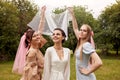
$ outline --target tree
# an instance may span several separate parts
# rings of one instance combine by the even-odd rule
[[[1,2],[0,0],[0,61],[1,59],[3,60],[14,53],[16,50],[17,45],[15,44],[18,44],[18,41],[17,41],[19,37],[17,33],[17,23],[19,19],[18,20],[17,13],[17,9],[13,4],[2,0]],[[5,56],[6,55],[8,56]]]
[[[104,37],[104,41],[101,42],[101,43],[106,45],[107,43],[109,46],[105,48],[109,48],[114,49],[112,48],[116,49],[116,53],[118,56],[118,52],[120,47],[120,16],[119,18],[120,14],[120,1],[117,1],[117,3],[107,7],[106,8],[99,17],[100,25],[101,25],[100,29],[101,31],[101,35],[98,37],[102,37],[100,38]]]
[[[37,6],[34,5],[27,0],[0,0],[0,60],[3,59],[5,59],[3,60],[10,58],[8,59],[14,58],[15,54],[17,50],[20,38],[22,36],[25,31],[27,27],[27,23],[30,22],[37,11]]]
[[[12,3],[17,7],[18,15],[17,15],[19,19],[18,27],[19,31],[18,29],[20,35],[24,35],[23,34],[28,26],[27,25],[32,19],[35,14],[36,14],[37,10],[37,6],[29,1],[30,0],[12,0]]]

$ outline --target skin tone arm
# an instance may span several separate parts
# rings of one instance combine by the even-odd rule
[[[74,32],[78,40],[79,40],[79,33],[77,21],[75,17],[75,15],[72,7],[69,7],[68,9],[72,17],[72,23]]]
[[[40,51],[35,54],[37,54],[37,58],[39,67],[43,68],[44,66],[44,59],[41,51]]]
[[[40,40],[42,41],[39,41],[43,43],[41,44],[40,42],[39,47],[40,48],[47,42],[46,39],[44,39],[41,35],[43,31],[45,22],[45,14],[46,6],[44,6],[41,8],[40,21],[38,29],[38,32],[41,38]]]
[[[41,9],[40,19],[40,23],[38,29],[38,30],[41,34],[44,28],[45,18],[45,14],[46,6],[43,6]]]
[[[86,75],[88,75],[96,70],[101,66],[102,66],[102,62],[100,58],[95,51],[94,53],[92,53],[90,57],[94,60],[91,62],[93,62],[90,67],[89,69],[84,68],[80,68],[80,72]]]

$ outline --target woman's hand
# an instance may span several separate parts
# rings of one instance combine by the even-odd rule
[[[44,28],[45,20],[45,16],[46,6],[43,6],[41,9],[40,17],[39,28],[38,26],[38,31],[42,33]]]
[[[74,14],[74,12],[73,7],[68,7],[69,12],[72,14]]]
[[[89,74],[89,69],[85,68],[81,67],[83,68],[80,68],[80,72],[85,75],[89,75],[90,73]]]
[[[46,9],[46,6],[44,6],[41,8],[41,12],[44,13]]]

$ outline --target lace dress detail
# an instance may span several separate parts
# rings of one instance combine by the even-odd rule
[[[64,55],[63,59],[60,59],[59,56],[58,56],[56,51],[54,47],[49,47],[46,51],[45,57],[44,72],[43,80],[69,80],[70,74],[70,50],[67,48],[63,48],[63,51]]]

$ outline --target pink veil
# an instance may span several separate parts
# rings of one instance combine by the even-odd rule
[[[25,66],[25,62],[26,54],[28,50],[28,46],[27,49],[25,45],[26,33],[24,33],[24,34],[21,38],[18,49],[16,55],[13,67],[12,72],[15,73],[22,75],[24,66]]]
[[[93,47],[94,48],[95,48],[95,44],[93,39],[94,33],[92,30],[91,33],[90,42]]]

